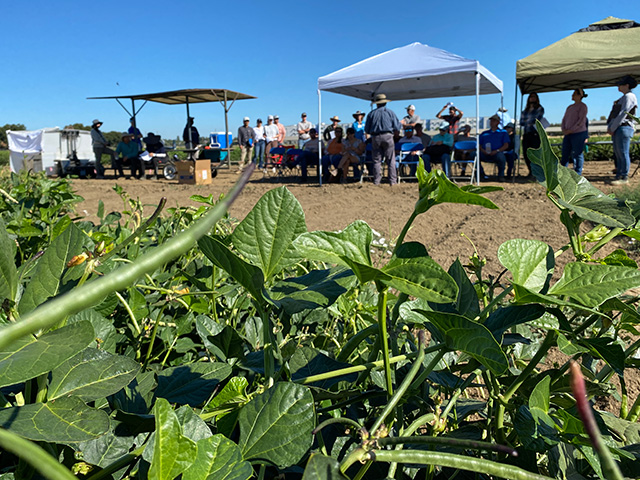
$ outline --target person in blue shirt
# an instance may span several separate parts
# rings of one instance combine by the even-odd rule
[[[432,138],[430,146],[426,148],[423,155],[423,159],[426,171],[431,172],[431,162],[439,162],[442,164],[442,168],[446,176],[449,177],[450,173],[450,168],[451,152],[454,142],[454,137],[449,131],[450,125],[444,121],[439,128],[439,133]]]
[[[374,98],[377,108],[367,115],[365,126],[365,133],[371,136],[372,144],[373,176],[373,181],[374,185],[379,185],[382,177],[382,170],[381,166],[383,158],[388,162],[389,170],[389,181],[392,186],[397,183],[397,176],[395,156],[394,132],[399,132],[401,128],[400,121],[393,111],[386,108],[386,104],[391,100],[387,99],[385,94],[377,94]]]
[[[366,139],[365,131],[364,130],[365,126],[363,121],[365,114],[359,110],[352,115],[355,120],[352,125],[355,131],[355,137],[359,139],[364,142]]]
[[[498,128],[501,118],[495,113],[490,119],[490,129],[483,132],[479,137],[480,147],[480,158],[481,162],[494,163],[498,166],[498,181],[502,182],[505,181],[505,174],[506,157],[504,152],[508,150],[510,141],[508,133],[504,130]],[[484,178],[484,172],[482,174]]]
[[[135,117],[131,117],[130,119],[130,123],[131,125],[128,129],[128,133],[131,134],[133,141],[138,144],[138,145],[141,151],[142,149],[142,140],[143,136],[141,132],[137,127],[136,125],[136,121]]]
[[[128,132],[124,132],[121,137],[121,141],[116,148],[116,168],[120,176],[124,176],[122,165],[124,163],[129,163],[131,170],[131,176],[138,178],[144,178],[144,172],[140,157],[139,158],[140,152],[138,144],[132,141],[132,137]],[[118,158],[122,153],[122,159]]]

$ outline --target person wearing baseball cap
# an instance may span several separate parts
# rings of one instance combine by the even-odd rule
[[[630,156],[629,151],[631,142],[634,132],[634,121],[625,114],[628,112],[635,115],[638,103],[635,95],[632,91],[637,85],[636,79],[630,75],[626,75],[617,82],[619,92],[623,94],[614,104],[607,120],[607,131],[612,137],[615,164],[616,168],[616,177],[612,184],[619,185],[628,183],[628,174],[630,166]]]
[[[91,134],[92,147],[95,157],[95,162],[96,174],[98,179],[103,179],[104,177],[105,170],[101,163],[102,155],[106,154],[110,155],[112,168],[114,167],[116,161],[115,158],[115,151],[109,147],[109,143],[104,136],[100,129],[103,123],[100,119],[94,119],[92,123]]]
[[[278,129],[278,145],[282,145],[284,142],[286,135],[286,128],[279,121],[279,116],[275,114],[274,118],[274,122],[275,124]]]
[[[388,162],[389,170],[389,181],[392,186],[397,183],[397,176],[394,145],[394,132],[398,132],[402,127],[399,120],[396,115],[392,110],[386,108],[386,104],[390,101],[385,94],[380,93],[375,96],[373,100],[377,108],[368,114],[365,123],[365,133],[371,136],[372,146],[373,174],[373,181],[374,185],[379,185],[382,177],[381,166],[383,158]]]
[[[253,163],[257,163],[259,169],[264,169],[264,160],[266,140],[265,139],[265,129],[262,121],[259,117],[256,121],[256,125],[253,129],[255,134],[254,145],[254,152]]]
[[[278,147],[278,141],[279,131],[277,125],[274,124],[274,116],[269,114],[267,124],[264,128],[266,138],[265,153],[268,159],[271,149]]]
[[[505,167],[507,163],[507,159],[505,153],[509,148],[510,139],[508,133],[504,130],[499,128],[501,118],[496,114],[489,117],[490,125],[490,129],[483,132],[479,137],[480,147],[480,158],[481,162],[493,163],[497,165],[498,169],[498,181],[502,182],[505,181]],[[481,174],[484,178],[484,172],[481,165]]]
[[[301,115],[301,121],[297,125],[297,131],[299,136],[298,143],[298,148],[302,149],[304,145],[310,138],[310,131],[313,127],[312,123],[307,120],[307,114],[303,112]]]
[[[239,145],[241,150],[240,158],[237,173],[242,173],[246,165],[251,162],[253,145],[255,140],[255,133],[253,128],[249,126],[250,121],[250,117],[243,117],[243,125],[239,127],[237,136]]]
[[[420,117],[415,114],[415,105],[411,104],[406,107],[407,115],[401,120],[401,124],[406,127],[408,126],[415,127],[415,124],[421,121]]]

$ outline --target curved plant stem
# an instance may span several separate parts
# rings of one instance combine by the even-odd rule
[[[412,444],[441,445],[449,446],[468,449],[491,451],[502,453],[513,456],[518,456],[517,451],[510,447],[493,443],[444,437],[420,436],[405,436],[401,437],[390,437],[382,438],[377,440],[378,445],[383,446],[393,445]]]
[[[499,463],[488,460],[460,455],[440,452],[402,450],[376,450],[368,453],[366,458],[373,461],[417,464],[448,467],[472,472],[481,473],[511,480],[551,480],[550,477],[535,474],[514,466]]]
[[[400,245],[402,245],[405,237],[417,216],[419,214],[414,210],[409,218],[405,224],[397,240],[396,241],[396,245],[393,251],[394,255]]]
[[[388,415],[393,411],[400,401],[402,397],[410,387],[411,383],[420,369],[425,356],[425,348],[426,338],[423,330],[418,332],[419,340],[419,348],[417,357],[410,371],[408,372],[399,388],[391,398],[374,424],[371,429],[371,432],[374,436],[378,429],[383,423]]]
[[[572,362],[570,366],[571,378],[571,388],[575,399],[578,412],[593,446],[599,456],[604,477],[610,480],[625,480],[617,465],[608,447],[603,441],[590,405],[587,399],[586,388],[580,367],[577,362]]]
[[[621,228],[614,228],[601,239],[592,247],[586,252],[590,255],[593,255],[605,245],[608,243],[621,233],[624,230]],[[598,225],[595,229],[600,228],[602,225]]]
[[[138,336],[140,336],[142,332],[134,313],[128,304],[128,303],[120,293],[116,291],[115,294],[119,301],[123,305],[129,316]]]
[[[50,480],[77,480],[77,478],[54,458],[38,445],[23,438],[6,429],[0,428],[0,446],[5,450],[12,453],[28,463],[42,474],[46,478]]]
[[[111,478],[111,474],[123,468],[137,460],[138,458],[144,451],[148,444],[145,443],[133,451],[121,457],[106,467],[95,474],[90,476],[85,480],[99,480]]]
[[[340,352],[336,358],[337,361],[345,362],[363,340],[377,332],[379,328],[378,325],[374,324],[360,331],[350,338],[347,342],[342,348]]]
[[[331,418],[323,422],[315,428],[312,432],[313,436],[320,432],[324,428],[332,424],[341,423],[350,425],[359,430],[363,427],[353,420],[349,418],[343,417],[337,417],[335,418]]]
[[[358,447],[351,451],[345,458],[340,465],[340,469],[342,473],[346,472],[350,466],[357,462],[363,463],[368,460],[367,453],[362,447]]]
[[[154,271],[175,258],[185,253],[223,217],[226,211],[240,193],[255,167],[252,163],[245,171],[240,179],[225,198],[218,203],[204,216],[197,222],[162,245],[150,250],[136,259],[133,263],[128,264],[53,299],[45,303],[23,317],[18,321],[0,329],[0,349],[5,348],[16,340],[28,334],[47,329],[63,320],[67,316],[77,313],[100,302],[109,294],[125,288],[147,273]]]
[[[385,287],[378,295],[378,314],[379,336],[382,347],[386,382],[386,389],[390,398],[393,394],[393,385],[392,374],[389,359],[390,358],[387,325],[387,304],[388,288]]]

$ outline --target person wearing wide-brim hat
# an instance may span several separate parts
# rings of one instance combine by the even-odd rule
[[[402,127],[398,118],[392,110],[386,108],[386,104],[390,101],[385,94],[379,93],[374,98],[372,102],[376,104],[377,108],[368,114],[365,123],[365,133],[371,136],[372,144],[373,176],[374,185],[379,185],[381,181],[381,166],[383,158],[388,162],[389,172],[389,180],[391,185],[397,184],[397,178],[394,142],[393,137],[395,132],[399,132]]]
[[[330,141],[335,137],[334,130],[338,127],[339,127],[341,121],[339,117],[336,115],[332,117],[331,116],[330,120],[332,124],[327,126],[323,132],[323,137],[326,142]]]
[[[114,167],[119,175],[124,176],[123,164],[129,163],[131,171],[131,175],[137,178],[144,177],[144,172],[142,166],[142,160],[139,158],[140,154],[140,148],[138,144],[132,140],[132,135],[126,131],[121,134],[121,140],[116,149],[116,162]],[[120,154],[122,154],[122,158],[120,160]]]
[[[104,136],[100,129],[103,123],[100,119],[94,119],[92,123],[91,132],[92,147],[95,157],[95,167],[98,180],[104,178],[105,170],[101,163],[102,155],[105,154],[110,155],[112,168],[115,163],[115,152],[109,147],[109,143]]]
[[[630,166],[630,157],[629,150],[634,131],[634,121],[626,115],[627,113],[636,114],[637,107],[638,103],[635,95],[632,91],[638,84],[637,80],[630,75],[626,75],[617,82],[619,92],[623,94],[619,99],[615,101],[612,109],[607,120],[607,131],[612,137],[614,156],[616,171],[616,177],[612,184],[617,185],[628,183],[628,174]]]
[[[359,110],[352,114],[352,115],[355,120],[352,125],[355,131],[355,137],[363,141],[367,140],[366,139],[366,135],[364,131],[364,124],[363,120],[365,116],[365,113]]]

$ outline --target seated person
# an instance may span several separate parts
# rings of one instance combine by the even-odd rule
[[[396,153],[398,161],[400,161],[400,145],[407,143],[423,145],[422,139],[414,134],[414,127],[410,126],[404,126],[404,136],[400,138],[396,145]],[[405,152],[405,161],[412,162],[418,162],[419,157],[423,154],[423,150],[422,148],[418,150],[413,150],[409,152]],[[417,163],[409,165],[410,169],[410,175],[413,176],[417,168]]]
[[[129,163],[130,165],[132,176],[135,176],[138,171],[142,177],[143,171],[140,158],[139,157],[140,152],[138,144],[132,141],[132,135],[125,131],[121,136],[121,140],[118,145],[115,152],[116,153],[115,168],[120,176],[124,176],[123,168],[122,167],[123,163]],[[120,154],[122,154],[122,159],[120,159]]]
[[[498,128],[501,118],[497,115],[490,116],[490,129],[485,131],[481,134],[479,139],[480,145],[480,158],[481,162],[494,163],[498,166],[498,181],[505,181],[504,173],[506,162],[505,152],[509,147],[509,134],[504,130]],[[485,179],[486,177],[481,165],[481,174]]]
[[[515,133],[515,126],[513,122],[509,122],[505,127],[506,132],[509,136],[509,145],[508,149],[505,153],[506,160],[507,164],[507,177],[511,177],[514,172],[514,168],[515,160],[517,157],[517,152],[519,152],[519,138],[516,138]]]
[[[453,144],[453,134],[448,133],[449,125],[444,123],[439,126],[439,133],[432,138],[431,145],[425,148],[423,159],[427,172],[431,172],[431,162],[441,162],[443,170],[446,176],[449,177],[450,173],[450,155]]]
[[[365,145],[363,141],[356,137],[356,131],[353,127],[349,127],[346,132],[347,136],[342,142],[342,157],[337,167],[339,172],[341,183],[346,183],[349,165],[353,165],[354,169],[354,178],[359,180],[360,176],[359,168],[360,160],[360,156],[365,152]]]
[[[420,138],[422,141],[423,146],[428,147],[431,143],[431,137],[427,134],[423,132],[423,127],[422,123],[416,123],[414,127],[414,137]]]
[[[154,167],[154,180],[158,175],[158,159],[156,158],[156,154],[165,154],[166,152],[164,145],[161,140],[161,137],[151,132],[149,132],[147,136],[143,140],[146,146],[146,149],[152,159]]]
[[[336,135],[329,143],[326,150],[327,153],[322,157],[322,168],[325,173],[324,175],[326,180],[329,181],[329,175],[333,176],[337,176],[338,172],[337,167],[339,164],[342,157],[343,130],[341,126],[337,126],[332,132]]]
[[[299,165],[301,168],[301,182],[303,183],[307,181],[307,167],[310,165],[318,165],[319,150],[320,144],[320,140],[316,129],[312,128],[309,132],[310,138],[304,145],[301,153],[297,157],[295,161],[295,165]]]

